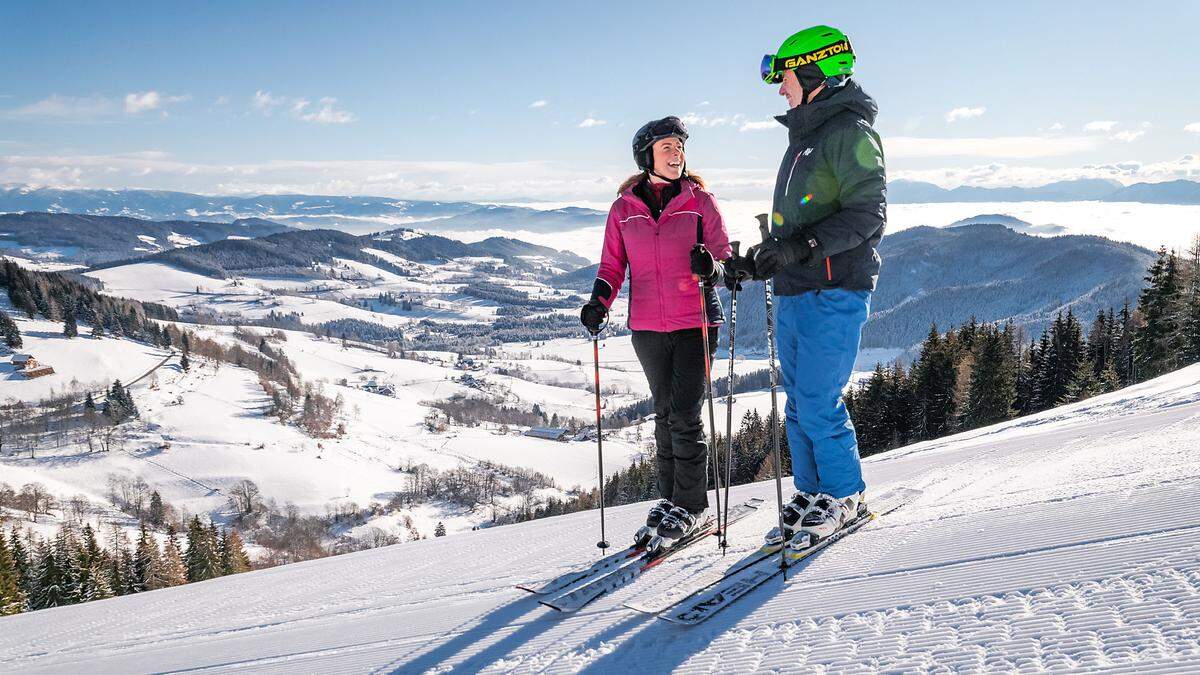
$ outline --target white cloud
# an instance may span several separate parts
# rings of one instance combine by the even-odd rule
[[[342,124],[354,122],[357,118],[352,112],[336,109],[337,99],[332,97],[324,97],[319,100],[317,109],[313,111],[311,100],[304,98],[292,98],[284,96],[274,96],[269,92],[257,90],[251,100],[251,107],[265,116],[271,116],[276,109],[286,106],[289,115],[293,118],[308,122],[322,124]]]
[[[600,126],[607,124],[607,121],[599,119],[594,118],[590,116],[581,121],[578,127],[581,128],[590,128]]]
[[[746,122],[739,127],[739,132],[754,131],[773,129],[781,125],[774,119],[771,120]]]
[[[475,200],[526,198],[559,200],[610,199],[612,191],[629,173],[627,166],[599,166],[575,163],[531,162],[486,163],[442,161],[325,160],[321,161],[280,160],[240,164],[204,164],[182,161],[158,150],[114,155],[64,155],[28,156],[0,153],[0,182],[62,187],[163,189],[212,194],[365,194],[403,198]],[[912,170],[889,167],[889,179],[923,180],[947,187],[965,184],[985,186],[1032,185],[1077,178],[1109,178],[1125,183],[1183,179],[1200,180],[1200,155],[1186,155],[1176,160],[1155,163],[1125,162],[1056,168],[986,161],[973,165]],[[746,169],[697,166],[722,197],[729,199],[761,199],[768,195],[776,177],[773,167]]]
[[[300,119],[309,122],[324,124],[344,124],[352,122],[357,119],[355,115],[345,110],[339,110],[334,107],[338,99],[327,97],[320,100],[320,108],[316,111],[311,113],[300,115]]]
[[[987,107],[964,107],[957,107],[949,111],[945,115],[945,120],[949,123],[953,123],[959,120],[969,119],[981,116],[985,113]]]
[[[258,90],[253,96],[251,102],[251,106],[266,116],[270,116],[275,108],[285,103],[286,99],[281,97],[274,97],[269,92]]]
[[[190,100],[190,95],[172,96],[163,95],[156,91],[148,91],[144,92],[135,92],[127,94],[124,99],[124,109],[126,113],[133,114],[160,109],[165,106]]]
[[[914,170],[889,170],[889,179],[915,180],[933,183],[949,188],[964,185],[987,187],[1020,186],[1037,186],[1056,181],[1092,178],[1115,180],[1125,184],[1137,182],[1158,182],[1170,180],[1200,180],[1200,155],[1185,155],[1175,160],[1152,163],[1130,161],[1101,164],[1088,164],[1072,167],[1042,167],[1013,165],[997,162],[970,166]]]
[[[125,96],[124,103],[124,108],[127,113],[134,114],[149,110],[153,110],[157,108],[161,105],[161,95],[155,91],[148,91],[140,93],[130,93]]]
[[[1200,122],[1195,122],[1185,125],[1182,129],[1187,132],[1200,134]]]
[[[1095,149],[1101,145],[1103,139],[1090,137],[1053,137],[1031,136],[958,138],[930,138],[894,136],[883,139],[885,152],[889,158],[974,157],[994,159],[1011,159],[1062,156]]]
[[[531,103],[528,107],[531,108],[540,108],[545,107],[548,105],[547,101],[543,99],[539,99]]]
[[[67,121],[87,121],[116,114],[119,109],[113,100],[103,97],[73,97],[54,94],[37,102],[2,112],[4,117],[16,119],[37,119]]]
[[[1055,131],[1060,131],[1064,129],[1064,125],[1060,122],[1057,122],[1050,126],[1050,130]]]
[[[726,115],[706,115],[693,112],[688,112],[680,118],[688,127],[712,128],[728,126],[736,126],[742,123],[745,119],[745,115],[739,113],[730,116]]]
[[[1139,130],[1128,130],[1115,133],[1110,137],[1110,139],[1128,143],[1137,140],[1146,134],[1146,129],[1141,129]]]
[[[1089,132],[1110,132],[1119,123],[1111,120],[1098,120],[1089,122],[1084,125],[1083,130]]]
[[[711,105],[710,101],[706,100],[696,103],[696,107],[706,107]]]

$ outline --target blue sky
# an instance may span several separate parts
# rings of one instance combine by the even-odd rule
[[[914,3],[862,2],[793,4],[512,2],[508,3],[17,3],[0,3],[4,73],[0,81],[0,182],[93,187],[147,187],[212,193],[293,191],[471,199],[537,198],[563,200],[604,198],[632,168],[628,139],[641,122],[668,114],[687,115],[692,128],[688,165],[707,176],[717,192],[751,199],[769,188],[786,139],[782,128],[764,123],[783,110],[783,99],[756,78],[758,62],[790,33],[817,22],[838,26],[851,35],[859,60],[857,79],[877,99],[890,175],[947,184],[1038,184],[1061,178],[1106,175],[1126,182],[1200,176],[1200,50],[1193,32],[1200,16],[1197,3],[1117,2]]]

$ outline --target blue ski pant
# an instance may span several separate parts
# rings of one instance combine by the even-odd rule
[[[829,494],[837,499],[865,490],[855,431],[841,395],[849,380],[860,344],[862,328],[868,316],[871,292],[830,289],[776,297],[776,341],[783,387],[786,394],[785,418],[795,489],[799,491]]]

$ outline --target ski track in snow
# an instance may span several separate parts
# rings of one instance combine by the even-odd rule
[[[732,499],[766,498],[763,509],[730,529],[730,549],[724,559],[712,541],[704,541],[575,614],[559,615],[513,585],[556,575],[596,559],[596,513],[590,512],[366,551],[164,590],[0,619],[0,672],[218,672],[232,670],[287,673],[494,672],[991,672],[1052,670],[1197,671],[1200,667],[1200,513],[1193,507],[1200,479],[1200,365],[1151,382],[1050,412],[868,458],[864,465],[873,494],[902,486],[924,490],[919,499],[795,567],[786,582],[776,577],[701,625],[685,629],[627,609],[621,603],[748,554],[776,520],[772,482],[733,488]],[[645,503],[610,509],[609,532],[631,532],[644,513]]]

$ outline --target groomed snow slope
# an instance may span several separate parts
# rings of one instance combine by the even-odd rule
[[[1200,670],[1200,512],[1194,505],[1200,478],[1200,365],[1142,385],[1047,413],[870,458],[864,465],[873,491],[908,485],[925,491],[919,500],[811,559],[786,583],[776,579],[699,627],[683,628],[622,608],[624,601],[751,550],[775,519],[771,482],[736,488],[734,498],[765,497],[769,505],[731,531],[732,552],[723,560],[706,541],[575,615],[558,615],[513,585],[547,577],[596,558],[596,514],[585,513],[363,552],[128,597],[0,619],[0,669],[27,672],[128,672],[248,669],[259,672],[419,672],[428,671],[609,672],[946,671],[1097,669],[1136,671]],[[611,510],[610,533],[630,532],[644,512],[645,504]]]

